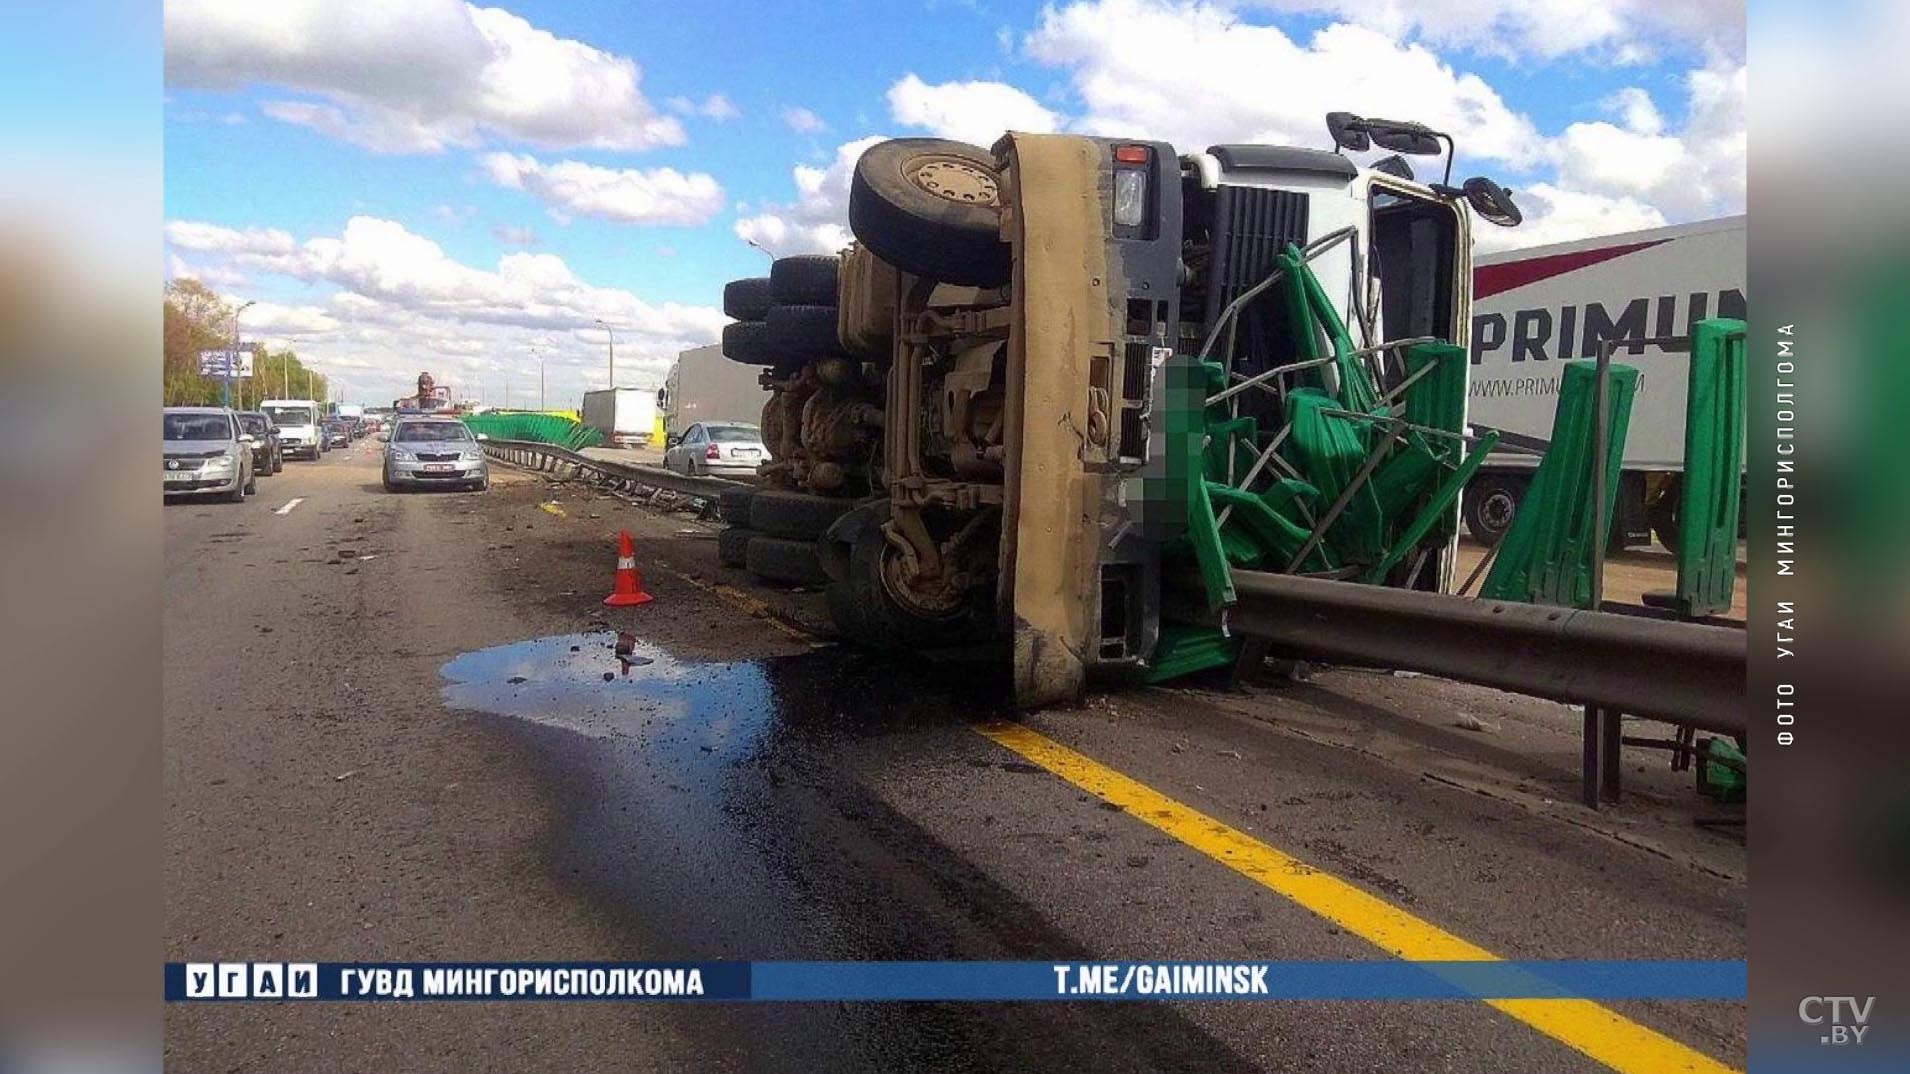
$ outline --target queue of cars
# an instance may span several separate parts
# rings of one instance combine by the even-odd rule
[[[236,411],[223,407],[168,407],[163,410],[162,451],[163,491],[166,496],[212,497],[236,504],[257,491],[257,478],[282,472],[288,456],[316,460],[334,447],[344,447],[385,427],[378,418],[324,418],[318,403],[307,400],[265,400],[258,411]],[[489,487],[488,465],[470,429],[457,419],[438,416],[407,416],[396,419],[390,433],[378,435],[384,444],[384,487],[390,491],[433,484],[481,490]]]

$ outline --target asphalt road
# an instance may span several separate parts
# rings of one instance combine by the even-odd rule
[[[897,663],[833,646],[814,625],[812,597],[753,594],[717,564],[708,529],[501,471],[490,493],[383,494],[372,444],[266,478],[249,503],[169,505],[165,621],[167,959],[1383,959],[1347,902],[1309,906],[976,729],[997,711],[987,669]],[[1426,712],[1481,701],[1445,685],[1329,676],[1282,691],[1206,685],[1105,696],[1022,724],[1144,788],[1318,868],[1421,928],[1511,958],[1743,958],[1742,847],[1689,825],[1702,806],[1644,773],[1637,804],[1594,819],[1575,813],[1544,715],[1504,702],[1505,733],[1483,748]],[[1088,1070],[1573,1072],[1612,1069],[1519,1018],[1479,1003],[1352,1003],[640,1005],[636,1004],[196,1005],[168,1009],[166,1062],[175,1070],[841,1071]],[[1662,1036],[1665,1052],[1743,1066],[1745,1013],[1737,1003],[1616,1003],[1611,1023]],[[632,529],[654,603],[632,610],[604,610],[618,527]],[[624,673],[604,630],[634,630],[643,659]]]

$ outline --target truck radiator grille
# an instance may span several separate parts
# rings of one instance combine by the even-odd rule
[[[1222,310],[1242,292],[1263,279],[1272,268],[1272,258],[1291,242],[1304,246],[1308,240],[1309,198],[1304,193],[1223,185],[1216,192],[1212,240],[1212,276],[1207,293],[1206,325],[1211,326]],[[1256,306],[1272,304],[1256,302]]]

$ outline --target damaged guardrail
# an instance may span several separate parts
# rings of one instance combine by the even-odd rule
[[[1228,629],[1318,659],[1394,667],[1566,702],[1590,704],[1728,735],[1746,731],[1747,633],[1735,628],[1642,618],[1613,613],[1459,597],[1305,577],[1236,570],[1231,573],[1237,601],[1227,612]]]
[[[749,487],[746,483],[717,478],[678,474],[661,468],[622,463],[590,457],[552,444],[526,441],[487,439],[479,442],[487,455],[508,465],[549,474],[564,480],[585,480],[626,493],[646,492],[688,498],[711,505],[724,490]]]

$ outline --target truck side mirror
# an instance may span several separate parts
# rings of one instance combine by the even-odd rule
[[[1513,201],[1511,192],[1487,177],[1475,177],[1465,181],[1461,188],[1468,203],[1476,214],[1489,222],[1502,227],[1514,227],[1522,222],[1522,212]]]

